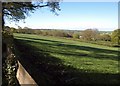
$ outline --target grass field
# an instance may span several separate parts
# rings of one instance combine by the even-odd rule
[[[19,51],[17,52],[20,58],[18,58],[23,64],[26,68],[29,73],[30,73],[37,83],[41,85],[42,84],[60,84],[58,85],[65,84],[92,84],[116,84],[119,82],[118,77],[119,73],[118,68],[118,48],[105,46],[87,43],[82,42],[69,39],[70,38],[65,38],[51,37],[34,35],[26,34],[14,34],[15,38],[15,41],[16,49]]]

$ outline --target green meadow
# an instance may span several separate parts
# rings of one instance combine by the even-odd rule
[[[81,42],[78,40],[76,40],[68,38],[57,37],[47,36],[34,35],[28,34],[16,34],[15,32],[14,36],[16,51],[16,52],[18,56],[17,58],[19,59],[26,69],[38,84],[47,84],[61,85],[63,84],[67,85],[72,84],[118,84],[119,81],[118,78],[119,73],[118,68],[118,48],[116,47],[111,47],[100,45],[82,42]]]

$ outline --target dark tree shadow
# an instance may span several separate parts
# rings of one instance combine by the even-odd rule
[[[30,43],[37,43],[38,45],[38,43],[44,46],[45,45],[46,46],[50,46],[52,49],[53,45],[55,48],[54,49],[56,50],[54,50],[56,53],[67,55],[82,56],[86,56],[94,58],[104,59],[108,59],[117,60],[118,62],[119,58],[119,48],[116,52],[116,50],[103,49],[97,48],[86,46],[82,46],[70,44],[66,44],[66,43],[60,41],[56,41],[45,39],[38,38],[40,39],[37,38],[22,37],[17,36],[19,37],[18,38],[22,38],[23,39],[24,38],[24,40],[21,41],[27,42],[25,41],[26,40]],[[75,49],[87,51],[92,53],[90,54],[78,53],[74,51],[71,51],[71,49]],[[64,48],[59,51],[59,49],[57,53],[56,49],[56,47],[62,47]],[[110,54],[114,54],[117,56],[112,55],[108,55]],[[34,40],[39,40],[37,41],[32,41]],[[46,41],[47,42],[42,42],[42,41]],[[50,52],[54,52],[52,51],[47,51]],[[53,43],[48,43],[51,42]],[[66,48],[66,53],[65,51]],[[95,55],[90,55],[93,54]],[[20,39],[18,39],[20,40],[22,40]]]
[[[96,85],[98,84],[102,86],[104,85],[108,86],[113,85],[118,85],[119,83],[119,76],[120,74],[111,74],[99,73],[93,72],[95,73],[89,73],[85,71],[87,70],[79,70],[71,66],[62,65],[63,61],[55,57],[50,55],[49,52],[51,51],[45,51],[39,48],[35,47],[31,45],[28,45],[31,43],[37,43],[42,44],[48,46],[52,45],[57,46],[61,46],[69,48],[81,49],[88,50],[92,50],[95,52],[103,52],[103,51],[107,53],[113,52],[114,53],[118,53],[115,51],[103,49],[100,49],[89,47],[80,46],[64,44],[58,41],[45,40],[43,41],[47,41],[56,42],[52,44],[46,43],[33,41],[29,40],[19,39],[15,39],[15,43],[17,51],[18,57],[19,55],[18,59],[23,66],[36,82],[39,86],[46,86],[51,85],[55,86],[72,85],[77,85],[84,86],[82,85],[92,84]],[[72,52],[67,53],[63,51],[59,52],[55,51],[58,53],[69,55],[76,55],[76,53],[71,51]],[[83,54],[79,53],[79,55],[83,55],[86,56]],[[35,39],[31,38],[30,39],[34,40]],[[30,38],[25,38],[25,39],[29,39]],[[36,39],[39,40],[43,40],[41,39]],[[28,41],[30,43],[28,44]],[[111,59],[110,57],[109,59]]]

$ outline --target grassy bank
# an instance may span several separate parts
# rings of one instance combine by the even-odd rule
[[[101,45],[86,43],[64,38],[51,37],[34,35],[24,34],[14,34],[15,38],[15,42],[17,49],[18,49],[21,61],[24,61],[23,64],[28,66],[26,67],[30,68],[28,70],[32,75],[34,79],[35,77],[36,82],[41,83],[38,79],[41,77],[43,77],[40,79],[44,81],[43,82],[47,81],[48,83],[57,84],[91,84],[89,83],[100,84],[102,83],[107,84],[114,84],[118,83],[119,79],[118,81],[118,48],[105,46]],[[34,71],[30,71],[32,70],[33,67]],[[43,76],[39,76],[42,74],[43,74]]]

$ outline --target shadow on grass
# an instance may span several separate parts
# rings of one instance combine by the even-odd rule
[[[117,60],[118,62],[119,57],[118,53],[119,55],[119,50],[117,51],[113,50],[103,49],[93,47],[83,46],[69,44],[65,44],[65,43],[60,41],[56,41],[45,39],[36,38],[22,37],[16,36],[19,38],[23,38],[18,40],[20,40],[25,42],[34,43],[40,44],[44,46],[46,46],[50,48],[54,47],[53,48],[53,49],[52,51],[48,50],[45,51],[56,53],[59,54],[69,55],[67,56],[71,55],[79,57],[81,56],[92,57],[92,58],[105,59]],[[72,49],[82,50],[90,52],[89,54],[83,53],[72,51]],[[56,47],[58,48],[59,47],[58,51],[57,49],[56,51]],[[39,41],[34,41],[34,40],[38,40]],[[115,55],[110,55],[110,54],[114,54]],[[49,43],[50,42],[52,43]]]
[[[36,38],[25,37],[15,36],[18,38],[28,39],[33,40],[39,40],[37,41],[41,40],[39,41],[45,41],[57,43],[64,43],[60,41],[50,40],[46,39]]]
[[[116,85],[119,83],[119,79],[118,75],[120,74],[112,74],[94,73],[88,73],[84,71],[86,70],[79,70],[70,66],[66,66],[61,63],[63,63],[62,60],[59,59],[50,55],[49,53],[42,50],[36,47],[32,46],[26,43],[31,41],[28,40],[16,39],[15,40],[16,49],[18,50],[18,55],[19,55],[18,59],[23,66],[36,82],[39,86],[46,86],[50,85],[54,86],[73,85],[81,85],[81,86],[89,84],[101,84],[103,86],[103,84],[106,84],[107,86],[112,85]],[[45,45],[47,46],[46,43]]]

